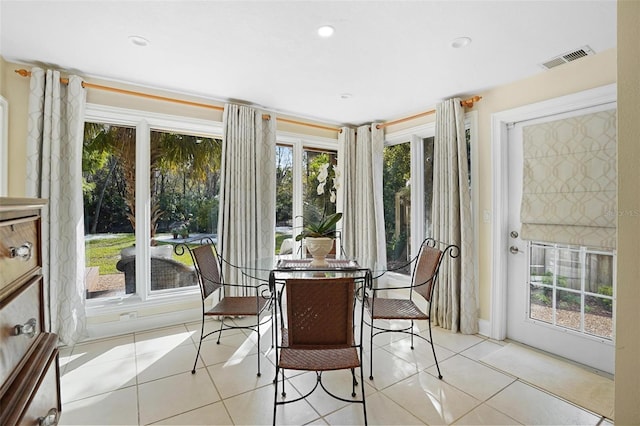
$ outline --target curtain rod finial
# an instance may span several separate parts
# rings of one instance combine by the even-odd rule
[[[16,72],[16,73],[23,77],[28,77],[30,74],[30,72],[25,69],[19,69],[14,71]]]
[[[481,96],[477,96],[477,95],[468,99],[461,101],[461,105],[464,107],[467,107],[472,108],[474,105],[474,103],[479,101],[483,98]]]

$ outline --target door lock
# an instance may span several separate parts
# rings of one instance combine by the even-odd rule
[[[510,234],[511,238],[518,238],[519,235],[517,231],[511,231]]]

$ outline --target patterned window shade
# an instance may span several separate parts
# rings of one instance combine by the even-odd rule
[[[612,109],[555,121],[523,127],[523,150],[524,154],[523,177],[523,193],[521,211],[522,228],[521,233],[523,239],[613,249],[616,244],[616,193],[617,189],[616,148],[616,110]]]

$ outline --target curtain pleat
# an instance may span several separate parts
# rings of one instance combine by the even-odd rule
[[[242,105],[226,104],[223,117],[224,134],[222,152],[220,205],[218,229],[218,249],[223,258],[232,265],[239,266],[261,259],[272,257],[275,252],[275,201],[276,197],[275,184],[275,152],[276,142],[275,117],[272,112],[270,120],[264,120],[262,111]],[[242,276],[238,269],[224,264],[223,269],[224,280],[231,283],[242,283]]]
[[[71,345],[84,337],[86,328],[84,270],[85,265],[84,244],[82,180],[82,156],[84,128],[84,112],[86,93],[82,86],[82,80],[76,76],[70,76],[68,86],[60,84],[60,72],[52,70],[45,71],[36,67],[31,72],[29,103],[28,110],[27,165],[26,196],[45,198],[49,202],[43,212],[42,225],[42,238],[43,274],[48,285],[46,298],[51,331],[58,334],[62,344]]]
[[[361,266],[381,270],[386,264],[386,255],[382,190],[384,131],[376,128],[375,124],[360,126],[357,130],[355,148],[355,173],[349,176],[355,179],[352,192],[354,201],[353,212],[344,212],[352,217],[348,220],[353,222],[353,250],[352,255],[357,259]],[[345,176],[345,185],[347,176]]]
[[[338,161],[339,173],[342,178],[343,197],[342,210],[343,213],[341,239],[342,247],[346,254],[350,256],[354,255],[356,251],[356,225],[357,221],[355,197],[356,197],[356,180],[355,176],[356,166],[356,148],[355,129],[343,127],[339,134],[338,141],[343,157]]]
[[[473,334],[478,332],[478,310],[474,272],[473,245],[473,231],[471,219],[471,203],[466,142],[464,124],[464,112],[460,104],[460,99],[456,98],[438,104],[436,110],[436,123],[434,147],[432,221],[432,237],[446,243],[458,245],[461,249],[459,258],[445,260],[442,266],[434,296],[433,321],[437,324],[454,332],[460,331],[466,334]]]

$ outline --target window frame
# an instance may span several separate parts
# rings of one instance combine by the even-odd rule
[[[137,222],[135,240],[140,252],[142,260],[136,270],[136,282],[145,284],[137,287],[137,293],[130,296],[87,300],[85,308],[88,317],[104,317],[120,315],[120,319],[135,320],[146,325],[132,326],[130,321],[99,329],[90,330],[90,334],[112,333],[114,328],[127,324],[128,328],[146,328],[162,326],[170,317],[182,322],[185,311],[189,315],[193,310],[191,304],[199,301],[200,291],[198,287],[180,289],[175,291],[150,293],[150,265],[149,245],[145,243],[150,240],[149,211],[149,157],[150,134],[151,130],[200,135],[217,138],[223,138],[223,122],[216,121],[91,103],[86,103],[84,121],[132,127],[136,129],[136,152],[137,164],[147,164],[147,167],[136,167],[136,193],[142,196],[136,198],[136,212],[144,212]],[[305,148],[323,149],[337,152],[339,162],[343,154],[339,146],[337,136],[332,138],[276,131],[276,144],[293,147],[293,169],[294,189],[293,200],[294,230],[302,227],[302,170],[302,155]],[[338,192],[337,208],[342,210],[342,193],[340,188]],[[141,310],[152,311],[143,318],[137,318],[136,312]],[[297,250],[301,243],[297,242],[293,250]]]
[[[148,241],[150,240],[149,207],[150,189],[149,185],[150,173],[149,167],[150,159],[149,147],[150,143],[150,132],[154,130],[188,134],[196,134],[210,137],[221,138],[223,128],[221,122],[150,112],[139,110],[87,103],[85,111],[84,121],[132,127],[136,129],[136,165],[146,164],[148,167],[136,167],[136,193],[142,196],[136,196],[136,211],[140,215],[136,219],[135,243],[142,261],[137,262],[136,275],[136,282],[145,284],[136,287],[136,294],[120,297],[91,299],[86,301],[86,311],[88,317],[122,313],[161,306],[179,304],[195,300],[200,293],[199,287],[186,288],[168,292],[150,292],[150,278],[151,264]]]
[[[301,249],[302,241],[295,241],[296,230],[301,230],[303,226],[303,170],[302,166],[303,162],[303,154],[305,149],[311,149],[333,151],[337,153],[338,164],[342,161],[344,153],[338,143],[338,139],[317,136],[307,135],[302,135],[289,132],[276,132],[276,143],[279,145],[292,147],[293,155],[293,192],[292,196],[293,202],[293,236],[294,240],[293,253],[298,253]],[[343,203],[342,189],[344,185],[340,185],[339,189],[337,190],[336,211],[342,211]],[[341,226],[341,220],[337,225],[339,230]]]
[[[426,236],[426,231],[424,221],[424,205],[422,197],[424,190],[424,169],[423,162],[424,152],[423,139],[435,136],[436,123],[434,121],[385,134],[384,147],[410,142],[411,157],[411,175],[410,179],[411,191],[411,236],[412,258],[416,256],[420,245]],[[479,239],[479,193],[478,136],[478,111],[465,112],[465,129],[470,129],[471,161],[471,217],[474,231],[474,243],[472,257],[477,259]],[[390,280],[406,284],[412,277],[398,273],[388,272]],[[475,276],[478,277],[478,262],[474,262]],[[478,289],[478,280],[476,279],[476,292]]]

